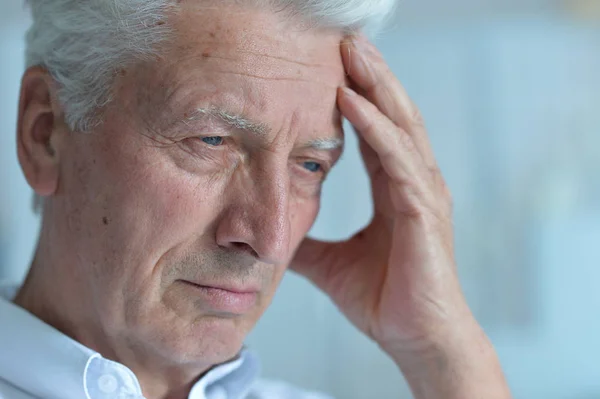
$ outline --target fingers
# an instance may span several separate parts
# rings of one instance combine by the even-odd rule
[[[373,104],[367,99],[348,88],[340,88],[338,96],[338,104],[342,113],[355,128],[368,145],[376,152],[385,171],[392,180],[403,185],[422,179],[423,170],[427,170],[420,155],[413,141],[404,130],[397,126]]]
[[[436,167],[436,161],[419,110],[410,98],[401,84],[389,68],[381,54],[363,35],[348,39],[342,45],[342,57],[348,74],[359,90],[364,93],[365,97],[378,107],[380,111],[399,127],[407,132],[412,138],[418,151],[428,168],[432,169]]]

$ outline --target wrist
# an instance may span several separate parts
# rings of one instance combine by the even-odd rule
[[[492,399],[510,399],[510,393],[503,374],[494,348],[489,339],[477,323],[473,325],[456,328],[442,337],[430,338],[414,343],[410,346],[405,346],[399,351],[390,354],[401,371],[412,390],[415,398],[424,398],[467,399],[484,397]]]
[[[435,328],[408,341],[385,345],[381,348],[391,356],[394,361],[403,372],[415,374],[427,371],[441,362],[455,362],[477,356],[484,351],[493,351],[493,346],[481,327],[473,317],[468,317],[460,321],[446,322]]]

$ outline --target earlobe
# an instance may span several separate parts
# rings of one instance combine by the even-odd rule
[[[18,156],[22,169],[29,184],[39,196],[49,196],[54,194],[58,186],[59,175],[60,139],[64,127],[62,123],[63,117],[61,108],[56,95],[56,84],[50,74],[44,69],[40,67],[34,67],[27,70],[22,80],[19,107],[19,113],[17,129],[17,144]]]

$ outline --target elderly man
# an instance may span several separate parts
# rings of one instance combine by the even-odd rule
[[[288,267],[303,275],[327,293],[349,320],[394,360],[418,399],[505,399],[510,397],[495,352],[465,303],[454,262],[450,196],[435,162],[420,115],[377,51],[359,31],[385,16],[393,5],[391,0],[245,0],[30,0],[34,23],[27,37],[28,68],[22,80],[18,125],[18,156],[27,181],[42,201],[43,219],[40,238],[29,275],[22,287],[4,287],[0,311],[0,397],[4,399],[38,398],[195,398],[313,398],[317,395],[282,385],[273,386],[256,379],[257,359],[243,347],[244,339],[263,313]],[[371,181],[375,210],[371,224],[346,242],[324,243],[304,238],[318,213],[322,182],[339,157],[343,141],[342,116],[356,128]]]

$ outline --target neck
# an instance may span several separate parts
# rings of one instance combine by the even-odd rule
[[[105,358],[121,363],[133,371],[140,383],[146,399],[186,399],[193,385],[212,365],[195,362],[191,364],[175,364],[140,343],[127,338],[125,333],[113,333],[104,328],[89,296],[85,294],[88,290],[83,280],[77,278],[76,267],[76,262],[69,262],[70,257],[68,251],[50,250],[53,246],[46,245],[45,237],[52,236],[42,227],[42,233],[30,271],[23,285],[14,300],[15,304],[25,309],[38,318],[67,336],[98,352]],[[68,274],[68,279],[55,277]]]

